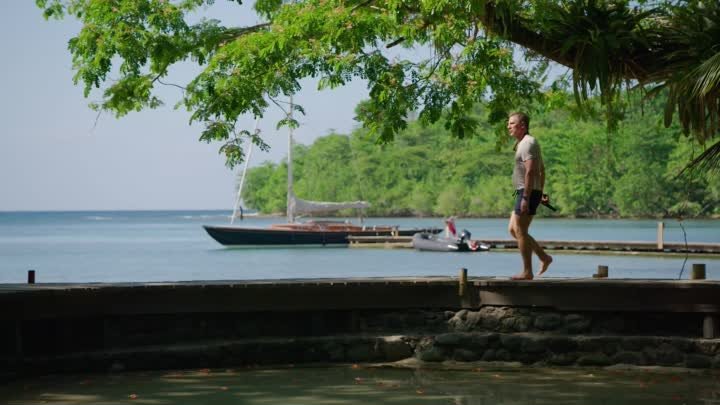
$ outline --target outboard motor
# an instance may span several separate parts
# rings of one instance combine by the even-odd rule
[[[469,241],[471,237],[471,233],[468,230],[464,229],[463,229],[460,235],[460,241]]]

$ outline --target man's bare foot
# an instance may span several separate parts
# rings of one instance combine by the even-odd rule
[[[548,255],[547,256],[545,260],[541,260],[541,267],[537,275],[539,277],[544,274],[547,270],[549,266],[553,261],[553,260],[552,256]]]
[[[513,276],[511,276],[511,280],[532,280],[533,278],[533,274],[531,273],[527,273],[523,272]]]

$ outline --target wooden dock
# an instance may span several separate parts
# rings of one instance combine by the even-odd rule
[[[555,251],[584,252],[637,253],[701,254],[706,255],[720,255],[720,243],[662,243],[651,241],[594,241],[560,240],[541,240],[537,242],[545,249]],[[412,237],[398,236],[349,236],[350,247],[402,248],[412,248]],[[517,249],[517,241],[510,239],[476,239],[496,250]]]
[[[347,236],[350,243],[350,247],[363,247],[386,248],[412,248],[412,236]]]
[[[382,277],[308,279],[188,281],[181,282],[0,284],[0,329],[13,327],[15,321],[104,316],[122,316],[194,313],[260,312],[272,311],[389,309],[430,308],[440,309],[451,308],[479,309],[483,306],[533,306],[572,311],[653,311],[720,314],[720,280],[614,279],[566,278],[524,280],[490,277],[469,277],[461,270],[462,276]]]

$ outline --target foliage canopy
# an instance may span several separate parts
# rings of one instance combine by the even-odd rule
[[[372,205],[366,213],[372,216],[416,215],[421,216],[506,217],[514,202],[511,180],[513,153],[509,145],[497,150],[492,126],[485,122],[487,111],[480,105],[470,114],[480,122],[476,136],[462,139],[453,138],[440,122],[426,127],[412,120],[393,143],[378,148],[365,129],[359,128],[349,135],[333,134],[319,138],[310,146],[296,145],[294,151],[294,188],[299,196],[315,200],[336,201],[368,200]],[[711,217],[720,215],[720,177],[708,174],[676,176],[693,150],[693,143],[682,136],[682,131],[677,122],[666,130],[662,123],[663,98],[646,103],[643,112],[638,104],[626,108],[627,119],[619,122],[616,135],[608,136],[604,120],[600,117],[574,121],[565,109],[538,111],[532,116],[532,133],[541,143],[548,176],[546,191],[560,211],[554,213],[540,207],[538,214],[577,217]],[[266,163],[249,171],[243,194],[246,205],[265,213],[284,213],[286,200],[287,165],[283,163]]]
[[[299,91],[302,78],[317,77],[321,87],[339,87],[356,77],[367,80],[371,98],[358,109],[358,118],[379,141],[390,141],[407,126],[408,113],[417,111],[421,124],[439,123],[460,139],[476,132],[479,122],[469,113],[477,102],[486,102],[489,123],[501,123],[511,110],[529,108],[534,100],[552,100],[552,89],[543,92],[542,85],[549,60],[568,67],[577,105],[583,107],[595,94],[601,98],[609,127],[614,130],[623,113],[620,98],[623,88],[638,88],[650,97],[666,89],[669,95],[664,112],[666,126],[676,117],[685,132],[704,146],[717,139],[720,90],[720,3],[715,0],[661,0],[655,1],[581,0],[257,0],[253,7],[268,22],[249,27],[226,27],[216,20],[189,21],[215,0],[35,0],[46,17],[74,16],[83,22],[82,30],[69,43],[76,72],[75,81],[84,85],[86,96],[96,86],[104,89],[104,98],[94,107],[123,115],[134,110],[157,107],[162,102],[154,92],[172,65],[182,61],[193,61],[204,69],[184,87],[183,105],[192,112],[192,120],[205,123],[202,141],[220,141],[230,166],[243,160],[243,138],[265,147],[258,135],[236,127],[238,117],[246,113],[261,117],[269,106]],[[720,142],[715,142],[699,159],[710,167],[720,167]],[[424,58],[403,48],[428,49],[432,55]],[[109,81],[108,75],[117,62],[118,80]]]

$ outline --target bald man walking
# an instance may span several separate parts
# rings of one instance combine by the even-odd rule
[[[537,243],[533,237],[529,235],[529,228],[537,209],[539,203],[549,203],[548,197],[543,194],[545,179],[545,169],[539,144],[536,139],[529,134],[530,119],[528,115],[517,111],[509,116],[507,126],[510,136],[516,139],[515,165],[513,175],[513,183],[516,195],[515,207],[511,215],[508,229],[513,238],[517,240],[523,263],[523,271],[511,277],[516,280],[532,280],[534,276],[532,268],[532,252],[536,253],[540,260],[541,266],[538,276],[544,274],[553,260]]]

